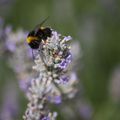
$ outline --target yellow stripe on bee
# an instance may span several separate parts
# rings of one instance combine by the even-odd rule
[[[38,40],[38,38],[36,37],[29,36],[31,37],[28,37],[26,41],[28,42],[26,43],[30,43],[35,40]]]

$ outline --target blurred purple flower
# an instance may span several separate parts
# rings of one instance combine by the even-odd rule
[[[14,84],[15,83],[8,83],[5,88],[4,92],[3,101],[3,105],[2,110],[0,116],[1,120],[12,120],[17,117],[19,109],[18,111],[19,104],[18,106],[18,98],[16,88]]]
[[[81,103],[79,110],[81,117],[85,119],[86,120],[90,120],[90,119],[92,116],[93,111],[90,105],[88,104],[84,104],[86,103],[82,104]]]
[[[4,30],[4,31],[7,36],[10,32],[11,34],[12,28],[11,26],[7,26]]]
[[[60,104],[62,100],[61,101],[61,96],[55,96],[54,99],[54,103],[56,104]]]
[[[4,22],[2,18],[0,16],[0,39],[1,41],[2,31],[3,33],[3,28]]]
[[[6,41],[6,45],[5,43],[7,49],[12,52],[14,52],[16,48],[16,44],[14,42],[10,41]]]
[[[29,87],[30,87],[30,80],[19,80],[19,86],[21,89],[22,90],[25,92],[27,92]]]
[[[33,57],[32,53],[32,49],[28,49],[27,51],[27,55],[30,59],[31,58]]]
[[[39,119],[42,120],[50,120],[50,118],[45,116],[45,117]]]

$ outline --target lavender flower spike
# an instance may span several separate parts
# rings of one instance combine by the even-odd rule
[[[32,68],[38,72],[38,77],[33,79],[32,78],[31,84],[29,88],[27,93],[27,97],[29,101],[28,106],[27,104],[27,109],[24,116],[23,115],[24,120],[56,120],[57,113],[55,112],[51,113],[47,105],[50,103],[60,104],[62,101],[62,95],[69,94],[74,94],[76,90],[73,86],[75,81],[72,76],[73,74],[74,73],[70,71],[70,65],[72,58],[72,57],[69,44],[68,44],[71,39],[71,36],[65,37],[55,31],[51,29],[52,31],[52,36],[48,38],[47,39],[46,41],[42,40],[40,48],[38,51],[38,53],[35,58],[35,66]],[[65,88],[65,85],[67,87],[67,91]],[[71,81],[70,79],[72,79],[72,83]],[[70,81],[70,85],[69,83]]]

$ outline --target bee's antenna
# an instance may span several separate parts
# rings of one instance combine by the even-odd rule
[[[49,16],[41,22],[40,25],[41,26],[48,20]]]

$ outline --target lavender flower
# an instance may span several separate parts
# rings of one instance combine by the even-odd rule
[[[23,91],[27,91],[30,84],[31,79],[31,75],[32,77],[34,73],[30,70],[32,63],[31,58],[32,58],[32,54],[29,48],[30,47],[26,47],[27,45],[27,44],[25,41],[27,33],[26,35],[27,32],[26,32],[21,29],[19,29],[16,31],[15,32],[13,31],[11,26],[7,26],[4,30],[4,40],[5,44],[4,42],[5,47],[4,47],[8,54],[8,60],[11,67],[15,72],[16,74],[16,76],[19,81],[20,87]]]
[[[29,102],[24,117],[23,115],[24,120],[55,120],[57,115],[57,113],[55,112],[51,113],[48,108],[47,106],[50,102],[53,103],[57,104],[61,103],[62,99],[62,95],[65,94],[70,98],[74,97],[74,96],[76,92],[76,88],[75,90],[74,85],[76,82],[76,74],[72,72],[70,66],[72,58],[72,57],[69,44],[68,44],[71,39],[71,36],[65,37],[53,30],[52,31],[52,37],[48,38],[46,41],[42,41],[41,43],[41,47],[38,51],[38,53],[35,57],[35,66],[32,68],[38,72],[38,77],[33,79],[32,78],[31,84],[27,93],[27,95]]]
[[[0,120],[12,120],[16,118],[18,114],[18,110],[19,112],[18,107],[19,109],[18,98],[17,91],[15,90],[16,88],[14,83],[10,82],[8,82],[5,87],[3,99],[3,104],[2,111],[0,113]]]

